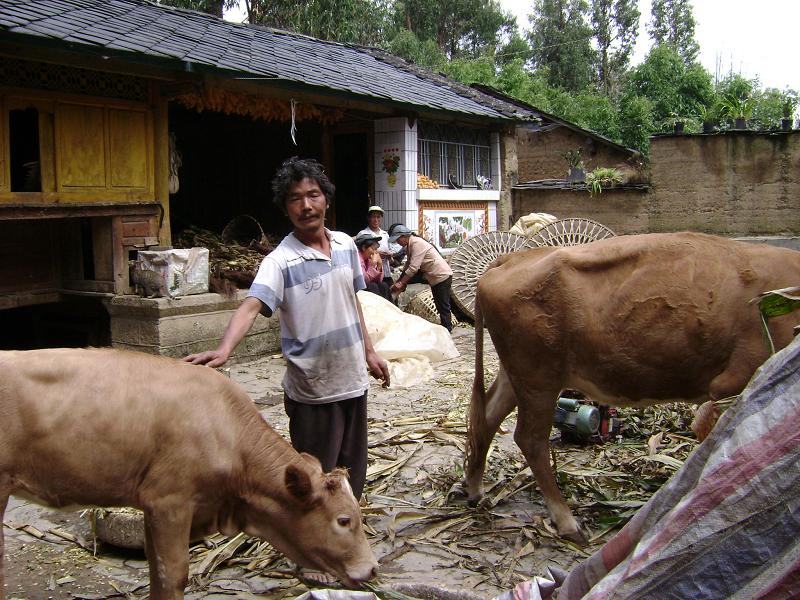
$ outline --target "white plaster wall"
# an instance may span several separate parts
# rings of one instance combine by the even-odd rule
[[[375,172],[374,172],[376,203],[385,210],[383,223],[386,230],[393,223],[403,223],[414,231],[418,224],[416,192],[417,188],[417,133],[416,122],[412,126],[404,116],[375,120],[374,156]],[[395,182],[391,185],[388,175],[383,169],[384,156],[387,152],[396,154],[400,159]]]

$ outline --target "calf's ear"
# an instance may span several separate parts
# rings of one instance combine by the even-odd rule
[[[299,500],[303,500],[308,501],[312,495],[312,482],[307,472],[294,465],[289,464],[286,468],[285,475],[285,484],[287,489],[292,496]]]

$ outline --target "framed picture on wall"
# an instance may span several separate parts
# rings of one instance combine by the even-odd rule
[[[475,235],[475,218],[474,211],[466,212],[445,211],[437,212],[436,217],[437,229],[436,233],[437,237],[436,244],[440,250],[451,250],[456,248],[469,237]]]
[[[420,203],[420,216],[419,231],[424,238],[435,246],[444,254],[448,254],[454,251],[458,246],[469,238],[486,232],[488,207],[486,204],[474,203],[430,202]]]

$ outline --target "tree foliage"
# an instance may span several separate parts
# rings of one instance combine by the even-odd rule
[[[478,58],[488,51],[494,52],[503,36],[515,29],[515,19],[501,8],[498,0],[397,0],[394,5],[394,25],[397,30],[407,29],[415,34],[420,41],[433,40],[450,60],[461,59]]]
[[[684,119],[688,116],[697,114],[700,105],[706,105],[714,95],[710,73],[698,64],[686,65],[676,50],[671,45],[665,44],[653,48],[643,63],[631,70],[626,86],[626,93],[632,96],[640,96],[648,99],[652,105],[652,119],[657,130],[665,131],[671,128],[675,120]]]
[[[636,40],[640,15],[636,0],[592,0],[591,9],[591,22],[594,38],[597,48],[596,78],[601,89],[607,96],[615,96],[621,77],[628,68]]]
[[[534,64],[537,69],[546,69],[548,83],[554,87],[560,87],[573,92],[580,92],[592,81],[592,66],[595,61],[595,52],[591,45],[592,31],[586,17],[588,9],[587,0],[536,0],[530,17],[531,27],[529,38],[532,47]]]
[[[699,46],[694,37],[695,29],[695,22],[693,14],[691,0],[652,0],[651,20],[649,24],[648,31],[653,41],[655,46],[667,44],[673,47],[682,58],[686,64],[694,63],[699,53]]]
[[[308,0],[301,2],[294,0],[243,0],[249,22],[312,36],[321,39],[369,45],[379,45],[386,36],[387,29],[390,25],[387,6],[382,2],[371,0]]]

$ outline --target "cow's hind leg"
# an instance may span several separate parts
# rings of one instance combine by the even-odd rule
[[[586,538],[569,508],[557,484],[550,461],[550,453],[549,438],[554,416],[555,404],[560,390],[538,390],[527,392],[520,402],[514,438],[524,455],[539,486],[547,508],[560,536],[580,544],[586,543]]]
[[[189,564],[188,549],[190,537],[192,514],[190,501],[176,500],[160,500],[144,507],[145,519],[145,548],[149,565],[150,581],[150,600],[182,600],[188,580]]]
[[[488,390],[483,422],[479,424],[471,419],[468,434],[468,449],[465,465],[465,477],[469,503],[474,506],[479,502],[483,494],[483,479],[489,447],[501,424],[517,405],[516,398],[505,371],[501,366],[495,380]]]

